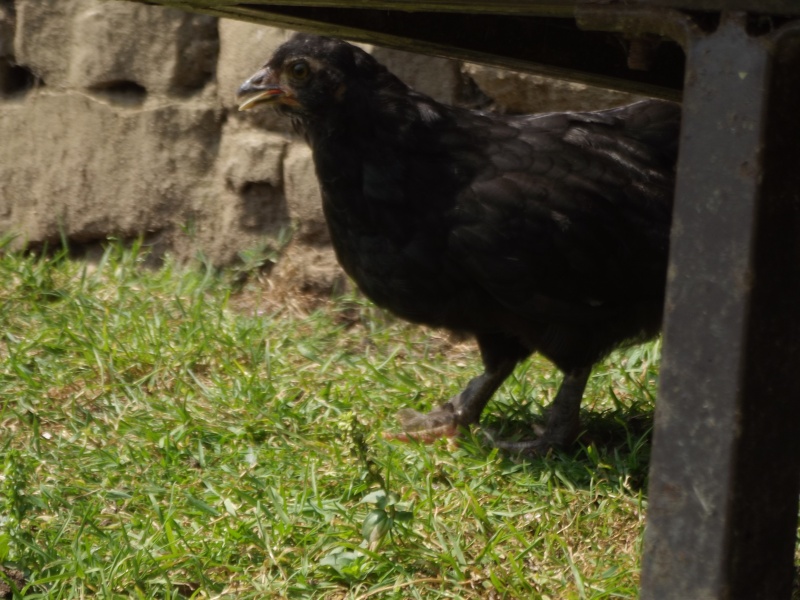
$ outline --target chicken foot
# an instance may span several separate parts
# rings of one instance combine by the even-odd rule
[[[514,369],[518,362],[530,354],[518,341],[503,334],[481,334],[476,337],[483,362],[484,372],[471,380],[462,391],[428,413],[422,413],[406,407],[397,413],[397,418],[403,429],[403,434],[388,434],[386,438],[404,441],[415,440],[427,443],[441,437],[452,437],[458,434],[459,428],[468,427],[479,421],[484,408],[496,391]]]
[[[580,431],[580,421],[579,414],[582,397],[592,369],[591,366],[566,373],[554,400],[549,408],[548,420],[544,431],[535,439],[515,442],[496,439],[490,431],[484,430],[485,435],[492,445],[498,448],[517,453],[536,455],[546,454],[551,448],[562,448],[574,442]]]
[[[396,414],[404,432],[399,434],[386,434],[387,439],[406,441],[413,439],[427,443],[441,437],[452,437],[458,434],[459,428],[466,427],[479,422],[482,411],[494,393],[512,372],[518,362],[531,353],[513,339],[501,334],[483,334],[476,336],[485,370],[481,375],[472,379],[462,391],[438,407],[427,413],[421,413],[412,409],[403,409]]]
[[[396,415],[404,431],[399,434],[387,434],[386,438],[406,441],[413,439],[427,443],[441,437],[452,437],[458,434],[459,428],[478,423],[482,410],[496,390],[513,370],[516,361],[506,364],[502,370],[488,371],[470,381],[464,390],[428,413],[422,413],[409,408],[401,409]]]
[[[486,372],[470,381],[464,390],[443,404],[427,413],[421,413],[412,409],[403,409],[396,414],[403,428],[403,433],[386,435],[387,439],[404,441],[415,440],[427,443],[439,438],[457,436],[460,428],[478,423],[483,408],[496,390],[513,370],[515,363],[505,363],[504,368]],[[567,373],[549,409],[547,424],[544,430],[535,440],[507,441],[498,439],[490,430],[484,429],[483,433],[493,446],[514,453],[534,455],[546,454],[551,448],[562,448],[574,442],[580,430],[579,410],[584,390],[591,372],[591,366]]]

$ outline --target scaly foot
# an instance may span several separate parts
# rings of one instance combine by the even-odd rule
[[[447,402],[427,413],[422,413],[408,408],[400,410],[396,415],[403,430],[401,433],[384,433],[385,439],[407,442],[413,440],[428,443],[444,437],[453,437],[457,435],[460,425],[457,412],[451,402]]]

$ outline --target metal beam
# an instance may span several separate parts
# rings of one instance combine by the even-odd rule
[[[344,2],[337,6],[309,6],[302,2],[265,4],[210,0],[157,0],[162,4],[227,18],[240,19],[293,29],[305,30],[408,51],[438,55],[523,71],[661,98],[679,100],[682,88],[684,56],[679,45],[666,38],[651,41],[646,68],[631,70],[629,62],[631,41],[624,35],[602,31],[582,31],[575,22],[575,3],[563,2],[561,16],[452,13],[429,11],[408,12],[362,8],[363,3]]]
[[[763,35],[753,34],[753,23],[742,13],[727,13],[715,32],[695,32],[688,41],[683,123],[673,224],[659,395],[656,410],[641,598],[645,600],[769,600],[790,599],[800,486],[800,399],[796,386],[800,358],[800,132],[800,47],[797,24]]]
[[[601,5],[612,5],[624,9],[634,6],[663,9],[668,8],[690,11],[718,12],[727,11],[740,11],[758,14],[787,15],[800,15],[800,5],[794,0],[629,0],[624,3],[615,3],[604,0],[155,0],[162,4],[217,8],[228,7],[233,8],[291,6],[340,8],[345,9],[374,9],[384,11],[413,12],[444,12],[464,14],[496,14],[570,17],[577,8],[586,8]],[[154,0],[138,0],[150,2]]]

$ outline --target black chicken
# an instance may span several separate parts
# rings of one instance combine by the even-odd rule
[[[538,351],[565,373],[542,436],[524,446],[533,451],[572,443],[579,432],[579,405],[593,364],[623,342],[643,341],[659,332],[663,306],[680,110],[676,104],[649,100],[610,110],[505,116],[447,106],[409,88],[367,53],[341,40],[298,33],[276,51],[270,60],[238,89],[242,110],[269,104],[292,118],[311,146],[333,245],[341,265],[371,300],[408,321],[474,334],[486,371],[470,381],[463,391],[426,415],[406,408],[399,416],[407,435],[424,439],[476,423],[491,396],[521,360]]]

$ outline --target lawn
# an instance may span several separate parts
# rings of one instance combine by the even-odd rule
[[[586,433],[572,450],[525,461],[490,448],[478,430],[460,440],[424,445],[385,441],[380,433],[397,428],[392,414],[402,407],[429,408],[460,389],[480,368],[472,343],[395,321],[352,293],[307,312],[270,300],[258,276],[236,289],[241,273],[219,272],[201,265],[145,268],[146,252],[112,243],[97,261],[80,261],[61,251],[38,256],[0,251],[0,590],[12,598],[317,598],[322,599],[635,598],[646,500],[646,477],[658,361],[658,342],[616,353],[595,369],[584,404]],[[510,438],[531,427],[554,394],[561,376],[546,361],[536,358],[520,366],[490,405],[483,421]]]

